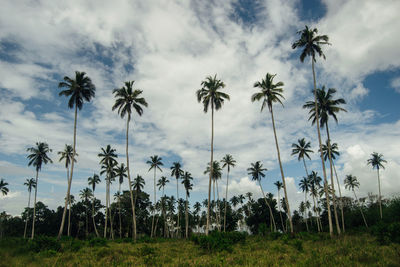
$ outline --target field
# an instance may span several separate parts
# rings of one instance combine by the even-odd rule
[[[270,237],[256,236],[248,236],[244,242],[240,242],[227,249],[216,251],[208,251],[191,241],[182,239],[166,240],[162,239],[152,240],[146,239],[133,244],[127,240],[117,241],[107,241],[100,239],[92,241],[66,240],[56,244],[55,249],[45,249],[46,244],[54,248],[54,244],[41,243],[40,248],[33,246],[21,239],[4,239],[0,241],[1,247],[0,253],[1,261],[0,266],[137,266],[247,266],[400,266],[400,245],[392,243],[384,245],[379,244],[375,238],[369,234],[353,235],[346,235],[339,238],[331,239],[324,235],[316,235],[304,234],[293,238],[282,236],[275,239]]]

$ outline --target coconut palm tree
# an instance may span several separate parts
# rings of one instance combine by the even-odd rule
[[[325,127],[328,139],[327,142],[328,152],[331,149],[330,140],[329,123],[328,123],[330,115],[334,119],[336,123],[338,122],[336,114],[341,111],[348,112],[344,109],[339,106],[346,103],[343,98],[333,99],[334,94],[336,93],[336,89],[330,87],[327,92],[324,85],[321,89],[317,89],[317,104],[313,101],[307,101],[303,108],[309,109],[309,113],[310,115],[309,120],[313,119],[312,120],[312,124],[315,124],[316,118],[316,106],[319,112],[320,126],[321,128]],[[332,196],[333,200],[332,199],[334,210],[335,220],[338,234],[340,234],[340,229],[338,217],[336,207],[336,199],[334,183],[333,172],[331,153],[328,153],[328,155],[330,166],[331,182],[333,194]]]
[[[282,82],[273,83],[273,80],[277,74],[273,75],[267,72],[265,79],[260,82],[259,81],[254,83],[254,87],[262,90],[252,95],[251,100],[253,102],[262,100],[261,111],[267,106],[271,114],[272,123],[278,160],[281,174],[281,175],[285,197],[289,220],[290,228],[291,233],[293,233],[293,227],[288,198],[285,179],[281,160],[279,146],[277,138],[273,109],[273,103],[279,103],[283,106],[281,99],[284,99],[283,94],[282,96],[284,83]]]
[[[360,183],[358,182],[356,177],[352,175],[346,175],[346,177],[344,181],[345,185],[345,188],[353,191],[357,204],[358,205],[363,219],[366,227],[368,228],[368,225],[366,220],[362,209],[356,194],[354,188],[359,188]]]
[[[193,188],[193,184],[190,182],[194,179],[193,178],[190,173],[186,171],[182,177],[182,184],[183,184],[186,191],[185,211],[185,237],[187,240],[188,236],[189,221],[188,212],[188,198],[190,195],[190,190],[194,189]]]
[[[65,163],[65,167],[67,171],[67,182],[68,184],[69,176],[69,166],[72,160],[73,154],[73,148],[71,145],[65,144],[64,151],[58,151],[57,154],[60,155],[59,162],[63,161],[64,159]],[[69,201],[68,203],[69,216],[68,219],[67,236],[70,236],[70,230],[71,204]],[[79,156],[78,153],[75,153],[75,157]],[[77,162],[75,158],[74,159],[75,164]]]
[[[71,110],[73,107],[75,111],[74,122],[73,147],[73,151],[71,161],[71,167],[70,176],[68,180],[68,187],[66,195],[65,204],[61,223],[58,235],[58,239],[60,238],[63,232],[66,214],[69,197],[70,193],[73,174],[76,152],[76,133],[77,119],[78,109],[81,110],[85,101],[89,103],[94,96],[95,98],[95,86],[85,72],[75,71],[75,80],[67,76],[63,78],[64,81],[60,82],[58,86],[60,88],[66,88],[59,93],[59,97],[60,96],[70,97],[68,101],[68,106]]]
[[[132,187],[135,191],[134,205],[136,206],[137,198],[139,193],[143,190],[145,183],[145,181],[142,176],[138,175],[137,176],[137,177],[133,179],[132,186]]]
[[[329,41],[329,37],[326,35],[318,35],[317,36],[318,32],[317,28],[311,29],[306,26],[304,30],[296,32],[301,36],[296,42],[292,44],[292,50],[297,48],[302,49],[300,56],[300,60],[303,64],[305,58],[309,56],[311,57],[313,78],[314,92],[314,99],[315,103],[317,131],[318,135],[319,146],[323,172],[324,182],[324,189],[326,194],[326,198],[328,215],[328,219],[330,235],[333,236],[333,228],[330,208],[330,199],[328,193],[328,185],[326,172],[325,163],[323,159],[322,148],[322,143],[320,131],[319,118],[319,111],[317,107],[317,97],[316,78],[314,65],[316,61],[316,55],[321,57],[326,58],[322,50],[321,45],[330,45]]]
[[[373,169],[377,169],[378,184],[379,192],[378,201],[379,199],[380,215],[381,219],[383,218],[382,214],[381,195],[380,179],[379,170],[380,168],[384,169],[385,168],[383,164],[388,162],[385,159],[384,161],[383,155],[376,152],[373,152],[370,159],[368,159],[367,164],[367,165],[371,165]]]
[[[122,237],[122,230],[121,211],[121,194],[122,196],[121,190],[121,186],[124,180],[127,176],[127,169],[123,163],[121,163],[119,167],[116,168],[116,175],[119,179],[119,185],[118,196],[117,201],[118,199],[119,218],[119,233],[121,239]]]
[[[26,179],[26,182],[23,184],[26,185],[28,188],[29,195],[28,202],[28,211],[27,209],[28,213],[30,208],[30,204],[31,194],[32,188],[36,188],[35,179],[33,178],[29,178],[31,179]],[[27,229],[28,217],[29,217],[28,215],[25,223],[24,234],[24,238],[26,238],[26,233]],[[0,185],[3,192],[3,186],[2,188],[1,184],[3,184],[3,178],[0,183]],[[8,188],[7,191],[8,193]],[[3,194],[4,196],[4,193]]]
[[[230,200],[231,203],[234,208],[237,208],[235,207],[239,204],[239,200],[237,196],[233,196]]]
[[[95,174],[94,175],[88,178],[88,185],[91,186],[92,186],[93,197],[92,206],[92,218],[95,232],[97,237],[99,237],[99,233],[98,233],[95,221],[95,211],[94,207],[95,199],[94,194],[96,186],[97,183],[98,185],[101,181],[99,175]]]
[[[313,153],[314,152],[310,149],[311,147],[311,143],[305,141],[305,138],[301,138],[303,139],[298,139],[298,143],[297,144],[293,143],[292,146],[292,154],[290,155],[297,155],[299,162],[302,158],[306,173],[306,177],[308,177],[308,170],[305,161],[305,157],[307,157],[310,161],[311,159],[309,153]]]
[[[310,189],[310,181],[307,177],[303,177],[303,179],[301,179],[299,183],[299,187],[303,192],[305,195],[304,205],[307,201],[307,194],[309,193]],[[309,231],[308,227],[307,218],[305,218],[306,223],[307,231]],[[305,214],[307,211],[308,210],[305,210]],[[304,207],[306,208],[305,205]]]
[[[93,196],[92,190],[91,189],[86,187],[86,188],[80,191],[80,198],[84,201],[86,209],[86,220],[85,227],[86,239],[88,236],[88,211],[89,201]]]
[[[0,191],[1,191],[3,196],[8,194],[9,190],[7,186],[9,184],[3,180],[5,179],[1,179],[0,182]]]
[[[273,184],[277,187],[278,193],[278,206],[280,218],[282,227],[282,231],[285,231],[285,226],[284,228],[283,220],[280,207],[280,190],[282,189],[283,185],[280,181],[277,181]]]
[[[165,197],[164,190],[167,183],[169,183],[169,180],[164,176],[163,176],[158,180],[157,185],[159,190],[162,189],[162,205],[162,210],[164,221],[164,237],[168,236],[167,235],[166,221],[165,206]]]
[[[233,159],[232,155],[228,154],[226,154],[221,161],[222,165],[223,163],[222,168],[228,167],[227,168],[227,173],[226,192],[225,197],[224,216],[224,233],[226,230],[226,214],[227,210],[228,192],[228,185],[230,169],[231,167],[235,167],[236,162],[237,161]]]
[[[181,164],[178,162],[173,162],[172,166],[170,167],[171,171],[171,177],[175,177],[177,182],[177,201],[179,198],[179,193],[178,186],[179,182],[178,181],[184,173],[182,169],[181,168]],[[179,212],[178,210],[177,219],[177,230],[179,234]]]
[[[220,166],[218,161],[214,161],[213,163],[212,170],[213,174],[212,178],[213,184],[213,196],[214,194],[213,200],[214,204],[216,203],[215,200],[215,191],[217,191],[217,203],[219,200],[219,195],[218,184],[218,180],[221,179],[222,175],[222,169]],[[216,223],[219,230],[220,232],[220,213],[219,206],[217,206],[218,210],[218,212],[215,212],[215,209],[213,209],[216,215]],[[205,171],[204,170],[204,174],[207,174],[211,172],[211,169],[209,163]],[[215,190],[215,186],[216,188],[218,190]],[[212,207],[215,208],[215,206]]]
[[[261,184],[261,179],[265,177],[265,175],[263,172],[267,171],[267,169],[263,168],[263,164],[259,161],[258,161],[254,163],[251,163],[251,167],[247,169],[249,175],[251,175],[253,181],[258,181],[260,188],[264,198],[266,204],[269,209],[270,215],[270,221],[271,231],[273,227],[275,232],[276,230],[276,226],[272,210],[267,200]]]
[[[36,142],[36,146],[28,148],[26,151],[32,153],[27,156],[27,157],[29,161],[27,166],[34,166],[36,171],[35,188],[34,204],[34,208],[32,226],[32,230],[31,239],[35,238],[34,237],[34,232],[36,213],[36,203],[38,184],[38,176],[43,164],[52,163],[52,160],[48,157],[48,153],[52,152],[47,143],[43,142]]]
[[[140,117],[143,113],[143,107],[147,107],[148,105],[146,101],[143,97],[140,97],[143,91],[138,89],[132,89],[134,81],[127,81],[122,88],[113,90],[114,97],[116,98],[115,103],[112,108],[112,110],[118,109],[118,113],[123,119],[127,114],[126,129],[126,159],[128,179],[133,218],[132,222],[133,232],[133,238],[136,242],[136,221],[135,206],[133,198],[133,194],[131,184],[132,184],[130,175],[129,158],[128,147],[129,125],[133,109]]]
[[[211,185],[213,173],[212,166],[213,161],[214,123],[214,109],[219,110],[222,106],[225,100],[230,100],[229,95],[219,90],[225,87],[225,85],[221,80],[217,79],[215,74],[215,77],[209,76],[205,78],[207,79],[201,82],[202,89],[197,90],[196,94],[198,102],[202,102],[205,114],[211,106],[211,156],[210,160],[211,170],[209,174],[208,202],[207,212],[206,235],[208,235],[210,222],[210,207],[211,189]]]
[[[149,171],[153,169],[154,169],[154,204],[157,202],[156,197],[156,171],[157,169],[162,172],[162,170],[159,166],[163,166],[162,159],[162,158],[157,155],[155,155],[150,157],[150,161],[149,159],[146,163],[150,165]],[[154,222],[155,212],[153,212],[152,224],[151,233],[151,237],[153,237],[154,229]]]
[[[317,172],[313,171],[312,171],[307,180],[308,180],[309,186],[309,191],[313,198],[314,209],[314,213],[316,216],[317,220],[317,228],[319,233],[322,229],[322,226],[320,218],[320,213],[318,203],[319,192],[317,191],[321,188],[320,182],[321,184],[322,179],[318,174]]]

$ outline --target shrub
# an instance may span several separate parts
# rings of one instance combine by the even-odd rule
[[[32,251],[37,252],[48,250],[60,251],[61,247],[61,244],[56,238],[52,237],[42,236],[38,236],[33,239],[34,240],[29,240],[27,244],[27,246],[28,250]]]
[[[244,242],[247,236],[245,233],[235,232],[221,233],[223,232],[211,232],[208,236],[204,235],[192,235],[191,240],[202,248],[210,252],[222,251],[225,250],[231,252],[232,250],[232,245],[239,242]]]
[[[390,242],[399,243],[400,243],[400,224],[399,222],[387,223],[379,222],[379,223],[372,227],[371,230],[372,234],[373,234],[377,237],[377,241],[382,245],[385,244],[389,244]]]
[[[300,240],[298,239],[296,239],[292,241],[291,244],[294,248],[295,248],[300,252],[304,251],[303,250],[303,242]]]
[[[107,239],[103,238],[96,238],[98,237],[91,239],[89,241],[89,245],[92,247],[98,247],[107,246]]]
[[[266,224],[264,223],[260,223],[262,224],[259,224],[258,230],[258,234],[262,236],[266,236],[267,232],[268,232],[268,228]]]
[[[272,240],[276,240],[280,238],[283,234],[279,232],[273,232],[269,233],[267,237],[268,237],[268,239]]]

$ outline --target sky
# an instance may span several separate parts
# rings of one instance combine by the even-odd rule
[[[376,1],[372,0],[306,1],[295,0],[135,1],[19,1],[3,0],[0,4],[0,177],[8,181],[10,191],[7,196],[0,196],[0,210],[15,215],[21,214],[28,201],[28,192],[24,182],[35,175],[35,169],[28,166],[26,149],[40,141],[48,143],[53,152],[49,154],[54,163],[43,166],[39,176],[38,199],[53,209],[62,204],[67,188],[66,170],[57,153],[73,141],[73,111],[67,107],[67,98],[58,96],[58,83],[66,76],[73,77],[75,71],[85,71],[96,86],[96,97],[79,111],[77,127],[77,151],[79,155],[74,171],[72,194],[78,197],[79,191],[87,186],[87,178],[100,170],[98,154],[101,148],[110,144],[117,150],[119,162],[125,162],[125,120],[111,110],[114,100],[112,90],[123,86],[123,82],[134,80],[134,87],[143,90],[143,96],[149,104],[142,116],[133,115],[130,133],[130,161],[132,178],[141,174],[146,180],[145,190],[153,200],[153,174],[146,163],[153,154],[161,156],[164,164],[163,173],[157,172],[157,179],[163,174],[171,180],[166,189],[166,195],[176,195],[176,180],[170,176],[170,167],[174,161],[180,161],[184,170],[193,174],[195,186],[189,201],[201,201],[207,197],[208,177],[203,173],[210,156],[211,114],[203,112],[202,104],[198,103],[195,94],[207,76],[216,74],[227,86],[223,89],[231,97],[215,115],[214,159],[220,160],[226,154],[231,154],[237,162],[230,175],[229,196],[251,192],[256,198],[261,196],[260,189],[247,173],[250,163],[260,160],[268,170],[262,182],[263,189],[276,195],[277,191],[273,183],[281,179],[273,135],[271,117],[267,109],[260,113],[261,103],[252,103],[249,97],[258,90],[252,85],[265,77],[266,73],[276,74],[275,80],[284,82],[284,106],[273,106],[291,210],[297,209],[304,196],[298,188],[299,181],[305,174],[304,167],[291,153],[291,145],[302,137],[311,142],[313,150],[317,151],[318,142],[316,128],[308,120],[308,111],[301,108],[304,103],[312,99],[312,74],[310,58],[300,63],[299,52],[290,47],[300,36],[296,33],[307,25],[329,36],[330,46],[323,47],[327,59],[317,58],[316,67],[317,87],[337,88],[336,98],[345,98],[347,112],[338,113],[338,124],[330,120],[331,139],[338,144],[341,155],[335,162],[344,195],[351,196],[342,183],[347,174],[355,175],[361,184],[357,195],[377,194],[377,172],[365,163],[372,152],[382,153],[387,163],[381,173],[382,195],[387,198],[398,195],[400,186],[400,111],[400,21],[397,14],[400,9],[400,2],[395,0]],[[311,160],[307,160],[308,168],[322,174],[320,157],[313,152]],[[105,183],[103,178],[96,190],[95,197],[105,200]],[[225,191],[226,174],[226,169],[219,184],[220,193]],[[118,184],[113,183],[111,192],[117,192]],[[181,198],[184,187],[179,184]],[[122,186],[128,189],[126,180]],[[327,139],[323,129],[322,138]]]

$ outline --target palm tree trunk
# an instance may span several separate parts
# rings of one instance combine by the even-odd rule
[[[284,227],[282,215],[280,207],[280,190],[278,190],[278,206],[280,217],[282,227],[282,231],[286,232],[285,231],[285,227]]]
[[[226,217],[227,209],[228,193],[228,188],[229,172],[229,164],[228,167],[227,176],[226,191],[225,199],[224,208],[224,233],[226,230]]]
[[[331,153],[331,147],[330,136],[329,131],[328,122],[326,122],[326,130],[328,141],[328,154],[330,166],[331,181],[332,189],[332,195],[333,197],[332,202],[334,209],[334,210],[335,221],[336,225],[337,232],[340,236],[341,232],[338,217],[336,205],[336,197],[334,184],[333,171],[333,167]]]
[[[179,209],[179,198],[178,183],[179,185],[178,181],[178,177],[176,180],[177,182],[177,237],[179,237],[180,233],[179,235],[180,231],[179,232],[180,224],[180,217],[179,214],[180,216],[179,212],[180,214]]]
[[[34,237],[35,227],[36,209],[36,201],[37,197],[38,181],[38,175],[39,171],[37,169],[36,172],[36,181],[34,201],[34,208],[33,215],[32,228],[31,239],[35,238]]]
[[[217,224],[217,219],[218,221],[217,214],[217,213],[215,209],[216,209],[215,193],[215,179],[213,179],[213,207],[212,207],[213,209],[214,219],[215,224]]]
[[[319,220],[317,213],[317,208],[315,198],[314,194],[313,196],[312,194],[314,206],[314,214],[316,218],[317,228],[319,233],[321,231],[320,228],[319,222],[318,218]]]
[[[321,162],[322,162],[322,166],[324,178],[324,189],[326,197],[327,205],[328,219],[330,236],[332,237],[333,235],[333,229],[331,212],[330,207],[330,202],[328,189],[328,185],[326,171],[325,165],[322,148],[322,144],[321,137],[320,128],[319,115],[317,101],[317,100],[316,77],[314,67],[314,55],[312,58],[312,67],[313,77],[314,91],[315,111],[315,115],[317,127],[319,145]]]
[[[218,182],[216,179],[215,183],[216,181],[217,198],[216,207],[217,207],[218,217],[217,215],[218,221],[217,219],[218,230],[221,231],[221,222],[220,207],[218,203],[219,199],[219,191],[218,186]]]
[[[29,215],[30,204],[31,194],[31,190],[29,190],[28,206],[27,215],[26,221],[25,223],[24,234],[24,238],[26,238],[27,227]]]
[[[302,158],[306,174],[306,175],[307,180],[309,176],[308,171],[304,157],[304,155]],[[306,218],[307,232],[308,230],[307,220]],[[305,195],[307,195],[307,192],[305,192]],[[306,207],[306,213],[308,209]]]
[[[208,235],[210,222],[210,208],[211,188],[211,182],[213,174],[213,149],[214,129],[214,104],[212,100],[211,102],[212,115],[211,126],[211,152],[210,167],[208,195],[208,203],[207,214],[206,231],[205,231],[207,236]]]
[[[188,193],[186,193],[185,211],[185,227],[186,225],[185,229],[186,227],[185,232],[185,236],[187,240],[188,236]]]
[[[378,180],[379,196],[379,201],[380,215],[381,219],[383,218],[382,214],[382,210],[381,197],[381,191],[380,180],[379,169],[379,165],[377,168]]]
[[[103,238],[106,238],[106,234],[108,221],[108,181],[106,181],[106,199],[105,216],[105,224],[103,234]]]
[[[164,221],[164,238],[168,237],[167,236],[167,226],[166,222],[165,205],[165,201],[164,186],[162,186],[162,195],[163,197],[161,202],[162,208],[163,217]]]
[[[71,210],[71,206],[70,197],[68,200],[68,223],[67,232],[67,236],[70,236],[70,224]],[[68,184],[69,176],[69,169],[67,166],[67,182]]]
[[[272,106],[270,106],[270,109],[273,127],[275,141],[280,169],[283,185],[287,210],[288,215],[289,219],[290,229],[291,233],[293,233],[293,229],[292,218],[290,210],[287,192],[285,179],[283,171],[282,163],[281,162],[279,146],[277,138],[276,130],[275,126],[273,110]]]
[[[95,221],[95,216],[94,203],[95,199],[93,195],[92,208],[92,218],[95,232],[97,237],[99,237],[99,233],[98,233]]]
[[[121,197],[121,183],[119,183],[119,188],[118,201],[119,217],[119,234],[121,240],[122,237],[122,227],[121,212],[121,205],[120,201]]]
[[[62,220],[59,231],[57,239],[61,239],[60,238],[63,232],[66,214],[67,207],[70,196],[71,185],[72,181],[74,166],[76,151],[76,139],[77,111],[77,106],[75,103],[75,110],[74,127],[73,146],[73,153],[71,161],[71,169],[70,176],[68,182],[68,186],[64,209],[63,213]]]
[[[343,203],[343,199],[342,197],[340,185],[338,177],[335,166],[334,161],[332,161],[334,171],[338,187],[339,194],[340,198],[339,205],[340,203],[341,214],[342,226],[342,230],[344,234],[345,232],[345,222],[344,218]]]
[[[265,202],[269,209],[270,215],[271,231],[276,231],[276,225],[273,214],[271,207],[268,202],[267,200],[261,184],[260,180],[258,180],[260,188],[262,192]],[[272,228],[273,225],[273,230]]]
[[[368,227],[368,226],[363,212],[360,204],[357,197],[355,192],[354,189],[354,187],[352,190],[354,194],[358,205],[363,219],[366,226],[367,229]]]
[[[307,212],[307,207],[306,207],[305,208],[304,217],[305,219],[307,232],[309,232],[308,224],[306,216],[305,216]],[[304,205],[306,206],[307,199],[307,194],[305,194],[305,200]]]
[[[86,228],[85,226],[86,234],[86,239],[88,236],[88,211],[87,204],[88,200],[87,199],[85,200],[86,204],[86,226],[85,224]]]
[[[110,199],[111,199],[110,195],[109,195],[109,212],[110,228],[110,237],[113,241],[114,240],[114,236],[113,221],[113,216],[111,206]],[[110,194],[110,190],[109,188],[109,194]]]
[[[135,205],[133,195],[131,180],[130,175],[129,161],[128,144],[129,128],[130,114],[128,114],[127,122],[126,127],[126,151],[127,169],[128,179],[130,195],[132,211],[132,228],[133,232],[132,236],[134,241],[136,241],[136,224]]]
[[[154,221],[155,213],[156,197],[156,166],[154,169],[154,205],[153,216],[152,220],[151,233],[151,237],[153,237],[153,233]]]

